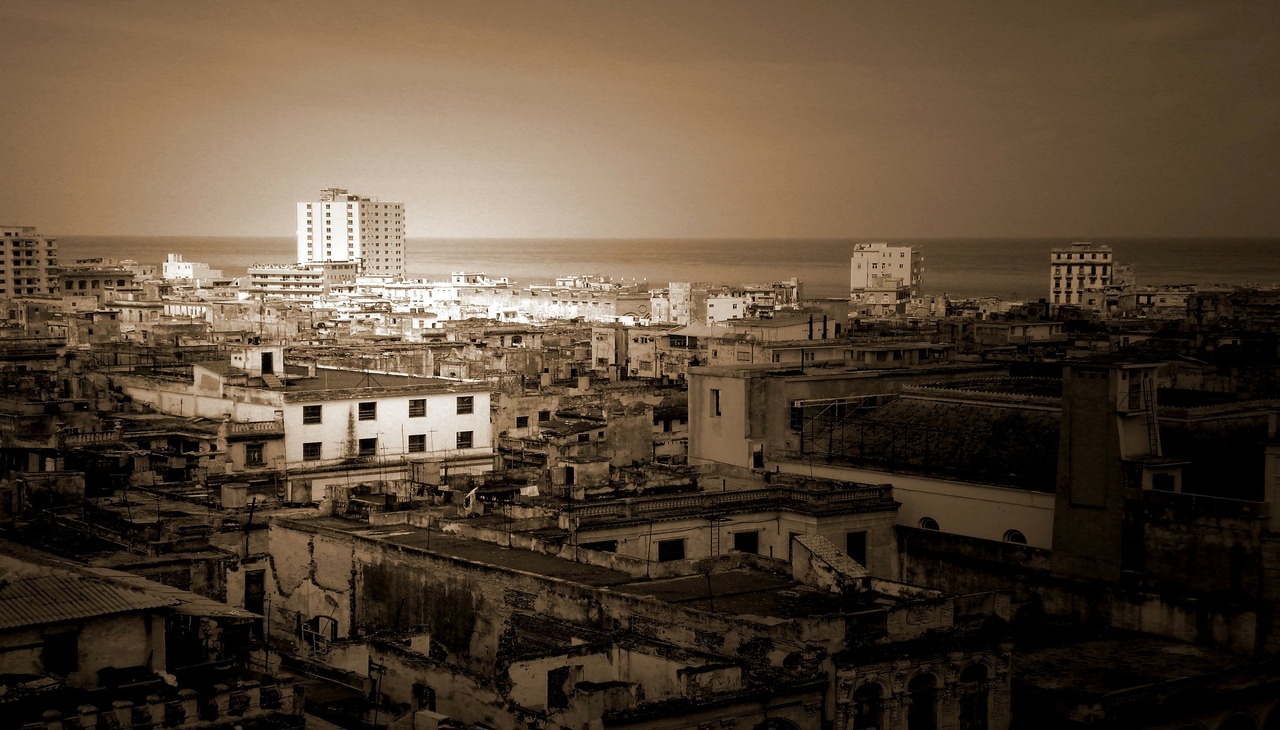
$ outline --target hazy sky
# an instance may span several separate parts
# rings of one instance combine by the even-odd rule
[[[847,237],[1280,235],[1280,2],[1177,1],[755,1],[435,2],[249,2],[0,0],[0,223],[33,225],[55,234],[293,235],[295,204],[330,186],[406,204],[409,236],[660,237]]]

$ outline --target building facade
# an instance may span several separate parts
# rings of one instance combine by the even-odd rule
[[[1105,303],[1105,289],[1111,284],[1113,276],[1113,261],[1110,247],[1086,242],[1077,242],[1066,248],[1053,249],[1051,254],[1050,287],[1050,300],[1053,307],[1068,305],[1094,310],[1101,309]]]
[[[297,209],[298,264],[338,261],[355,261],[360,263],[361,273],[366,276],[401,278],[404,274],[404,204],[400,202],[381,202],[375,199],[351,194],[342,188],[329,188],[321,191],[318,201],[298,202]]]
[[[0,297],[6,297],[41,294],[55,294],[57,289],[56,269],[58,265],[56,239],[43,236],[33,226],[0,226]]]
[[[851,292],[889,288],[906,290],[904,298],[919,296],[924,267],[923,253],[914,246],[896,246],[881,242],[855,244],[851,260]]]

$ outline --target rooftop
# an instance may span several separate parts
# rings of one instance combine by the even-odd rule
[[[374,527],[365,522],[333,517],[306,519],[276,518],[280,522],[299,529],[317,528],[342,532],[360,537],[423,550],[469,562],[474,562],[654,599],[698,610],[745,617],[757,622],[774,623],[817,615],[882,610],[897,603],[895,599],[873,593],[841,596],[817,591],[782,575],[752,566],[739,566],[729,570],[657,579],[638,577],[619,571],[525,550],[516,549],[405,524]]]

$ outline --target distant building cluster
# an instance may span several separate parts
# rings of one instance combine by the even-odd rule
[[[1280,290],[1202,286],[1140,287],[1107,247],[1081,243],[1049,252],[1049,296],[1035,301],[953,300],[925,293],[919,247],[868,242],[851,250],[849,298],[809,299],[797,278],[761,283],[670,282],[661,289],[572,274],[531,286],[468,271],[434,283],[404,279],[403,207],[329,189],[298,207],[298,261],[255,266],[239,281],[175,253],[155,264],[108,258],[58,261],[56,242],[23,225],[0,230],[0,697],[8,728],[288,728],[721,729],[1275,728],[1280,722]]]

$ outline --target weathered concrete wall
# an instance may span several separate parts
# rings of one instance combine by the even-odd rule
[[[1144,495],[1141,548],[1143,556],[1142,569],[1150,580],[1169,585],[1186,586],[1199,594],[1227,594],[1243,598],[1261,598],[1262,538],[1267,526],[1266,514],[1257,504],[1152,493]]]
[[[943,532],[1002,542],[1007,531],[1015,529],[1023,533],[1029,546],[1045,548],[1052,547],[1054,498],[1051,485],[1046,485],[1048,492],[1037,492],[851,467],[793,461],[769,461],[767,465],[786,473],[805,474],[834,479],[866,483],[892,483],[895,499],[901,502],[897,523],[909,527],[918,527],[925,516],[935,519]]]
[[[1140,631],[1192,643],[1213,646],[1244,655],[1252,654],[1259,639],[1257,611],[1235,601],[1209,600],[1210,594],[1193,595],[1187,592],[1167,596],[1095,581],[1070,580],[1054,576],[1049,572],[1049,551],[1020,545],[974,539],[927,530],[898,527],[903,582],[935,588],[948,593],[973,593],[1003,589],[1011,593],[1015,610],[1070,617],[1079,622]]]
[[[149,613],[135,613],[82,620],[77,631],[75,625],[38,627],[5,634],[5,646],[24,647],[0,652],[0,674],[45,674],[43,655],[44,634],[49,631],[74,631],[78,636],[78,668],[67,676],[68,685],[92,689],[99,686],[98,671],[109,666],[118,668],[142,666],[157,670],[164,669],[164,620]]]
[[[357,627],[372,630],[422,625],[459,666],[485,672],[498,658],[501,636],[513,610],[528,611],[576,623],[608,623],[660,642],[694,650],[713,650],[733,658],[779,666],[795,651],[835,652],[844,646],[845,621],[837,616],[810,616],[769,626],[655,600],[468,561],[353,535],[332,533],[306,521],[273,521],[273,547],[281,591],[290,609],[335,616],[341,636],[349,633],[348,622],[354,615]]]

